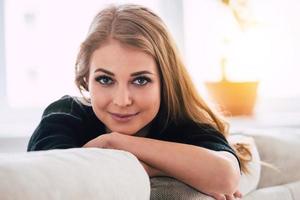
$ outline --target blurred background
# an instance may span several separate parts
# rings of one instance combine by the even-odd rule
[[[38,124],[44,108],[50,103],[66,94],[73,95],[80,95],[74,83],[74,65],[79,46],[84,39],[91,21],[95,14],[106,5],[112,3],[138,3],[151,8],[161,16],[169,28],[177,43],[187,67],[201,95],[227,113],[226,118],[232,123],[232,131],[247,128],[286,128],[296,130],[300,127],[300,60],[300,2],[296,0],[180,0],[133,0],[129,1],[121,0],[79,0],[75,1],[67,0],[0,0],[0,152],[7,151],[23,150],[28,139]],[[255,87],[249,90],[243,86],[236,91],[231,87],[223,89],[230,83],[238,84],[255,83]],[[220,102],[213,93],[221,94],[221,100],[227,99],[235,105],[240,104],[239,108],[226,107],[226,103]],[[211,88],[207,87],[207,83],[220,83],[221,89],[211,92]],[[240,103],[250,99],[254,106],[245,111],[242,110],[248,106]],[[225,96],[232,92],[234,97]],[[252,93],[251,97],[243,96]]]

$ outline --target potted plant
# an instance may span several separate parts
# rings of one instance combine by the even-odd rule
[[[226,117],[227,116],[249,115],[253,114],[254,107],[256,102],[258,85],[259,85],[259,81],[232,81],[228,80],[226,72],[227,61],[227,57],[223,56],[220,63],[221,69],[221,80],[216,82],[206,82],[205,85],[209,95]],[[223,4],[229,7],[234,16],[237,21],[241,31],[245,31],[247,28],[253,24],[253,22],[249,20],[249,17],[245,15],[246,5],[246,0],[236,0],[238,4],[232,5],[231,0],[222,0]],[[228,40],[224,40],[224,45],[228,44]]]

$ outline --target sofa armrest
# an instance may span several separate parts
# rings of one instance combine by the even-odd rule
[[[187,185],[182,182],[170,177],[155,177],[151,178],[151,196],[150,200],[186,200],[184,199],[193,200],[214,200],[214,198],[202,193],[191,187]]]
[[[66,199],[79,200],[85,199],[94,200],[104,199],[108,200],[119,199],[148,200],[150,196],[150,183],[149,178],[146,172],[135,156],[128,152],[109,149],[87,148],[73,148],[75,149],[41,151],[37,152],[11,153],[0,154],[0,199],[3,200],[35,199],[52,200]]]

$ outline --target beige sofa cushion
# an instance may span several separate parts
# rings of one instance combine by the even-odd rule
[[[261,171],[261,177],[257,188],[262,188],[267,187],[285,184],[296,181],[300,180],[300,174],[299,170],[300,162],[300,155],[299,151],[300,145],[300,132],[294,132],[288,129],[279,129],[275,130],[248,130],[244,132],[250,134],[255,140],[260,156],[261,160],[268,163],[272,165],[279,170],[263,165]]]
[[[259,189],[251,193],[244,198],[242,199],[245,200],[265,200],[269,199],[274,200],[296,200],[300,199],[300,181],[296,181],[298,182],[288,183],[290,184],[281,185],[270,187]]]
[[[258,185],[260,179],[261,171],[261,167],[260,158],[256,144],[253,137],[237,134],[232,134],[228,139],[229,143],[233,144],[236,143],[244,143],[249,145],[251,153],[252,153],[252,159],[250,163],[248,165],[250,174],[242,174],[240,181],[239,187],[240,191],[243,195],[245,195],[256,189]]]
[[[24,153],[10,153],[0,154],[0,200],[85,200],[83,199],[93,200],[105,199],[106,200],[126,199],[139,200],[148,200],[150,196],[150,185],[149,178],[146,172],[135,156],[127,152],[109,149],[85,148],[76,148],[64,150],[54,150]]]

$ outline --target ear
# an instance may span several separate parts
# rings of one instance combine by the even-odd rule
[[[85,76],[87,77],[83,77],[83,81],[82,86],[85,91],[89,92],[89,76]]]

